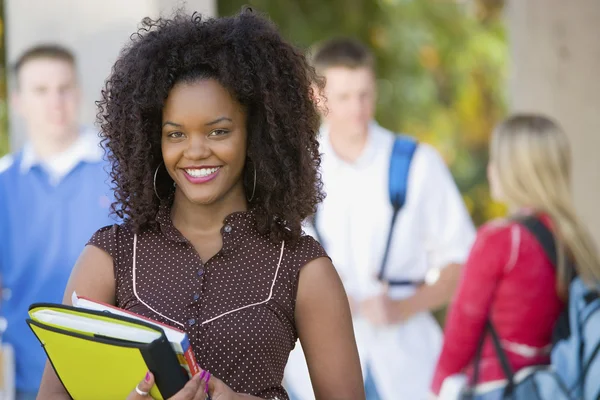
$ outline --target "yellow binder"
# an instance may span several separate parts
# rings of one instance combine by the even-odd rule
[[[93,400],[124,399],[136,386],[149,370],[154,374],[155,384],[150,393],[154,399],[165,399],[172,396],[183,387],[189,378],[187,373],[180,365],[176,355],[162,329],[151,324],[131,318],[90,310],[84,310],[65,305],[37,303],[30,306],[28,324],[42,345],[54,370],[73,400]]]

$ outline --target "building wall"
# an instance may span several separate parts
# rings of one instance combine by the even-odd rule
[[[100,91],[120,50],[128,41],[131,34],[135,32],[140,21],[147,16],[156,18],[160,15],[168,15],[174,10],[183,6],[187,11],[198,11],[212,16],[216,14],[216,4],[213,0],[122,0],[5,0],[5,10],[7,61],[12,65],[21,52],[33,45],[46,42],[58,42],[65,45],[74,51],[77,56],[83,94],[81,121],[86,124],[93,124],[95,120],[95,102],[99,97]],[[24,141],[23,126],[18,117],[10,110],[10,131],[12,150],[19,148]],[[9,87],[13,87],[13,81],[11,76]]]
[[[558,119],[570,137],[574,158],[574,193],[579,213],[592,231],[598,243],[600,243],[600,178],[596,177],[600,169],[600,111],[600,43],[597,39],[600,34],[600,0],[580,0],[576,2],[557,0],[508,0],[506,6],[512,63],[510,90],[511,109],[515,111],[541,111]]]

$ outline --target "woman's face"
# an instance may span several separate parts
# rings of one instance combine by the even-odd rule
[[[244,196],[242,177],[247,148],[246,113],[243,108],[220,83],[212,79],[204,79],[193,82],[179,82],[172,88],[166,100],[162,116],[162,138],[161,143],[163,160],[169,174],[176,184],[176,191],[185,196],[191,203],[207,205],[221,200],[229,196]]]

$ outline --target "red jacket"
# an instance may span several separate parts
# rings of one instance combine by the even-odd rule
[[[549,363],[549,357],[540,352],[535,356],[526,356],[514,349],[514,344],[525,345],[534,349],[542,349],[550,344],[555,323],[564,306],[557,294],[555,269],[534,236],[524,226],[512,221],[486,223],[479,231],[471,252],[463,269],[461,281],[449,311],[445,328],[444,344],[433,379],[432,390],[437,395],[445,378],[456,373],[465,372],[471,377],[472,364],[486,321],[489,316],[500,337],[514,372],[527,366]],[[487,335],[482,354],[479,383],[505,379],[489,336]],[[542,221],[550,227],[549,219],[542,216]]]

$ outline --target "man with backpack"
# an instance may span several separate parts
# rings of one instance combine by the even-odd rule
[[[376,96],[373,56],[365,46],[354,40],[342,38],[324,42],[313,55],[313,63],[318,73],[326,79],[324,124],[321,131],[322,175],[326,197],[307,231],[318,239],[331,257],[345,285],[353,313],[355,333],[360,355],[368,400],[425,399],[442,341],[442,333],[431,312],[447,304],[455,289],[462,264],[468,254],[475,232],[470,218],[450,173],[438,153],[431,147],[404,136],[395,135],[373,121]],[[286,373],[286,384],[291,393],[300,400],[311,398],[310,382],[301,350],[297,349],[291,354]]]

